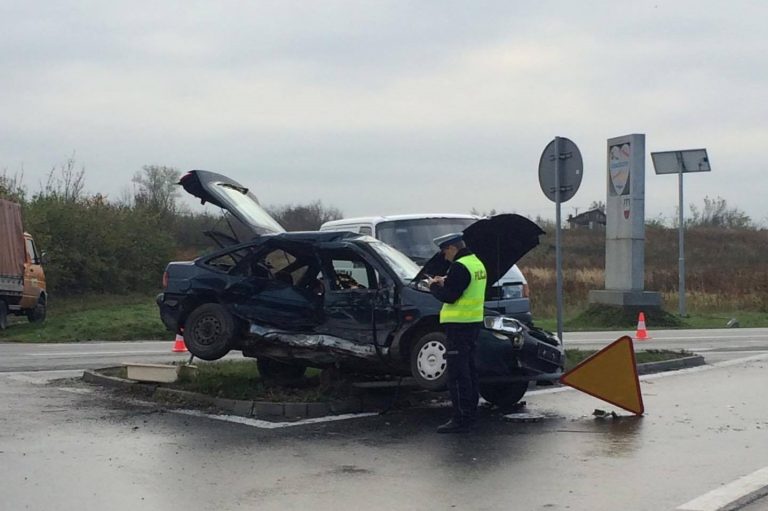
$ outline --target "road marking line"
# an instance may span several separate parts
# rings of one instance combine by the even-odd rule
[[[763,496],[768,495],[768,467],[765,467],[694,499],[676,508],[680,511],[723,511],[738,508]]]
[[[168,410],[174,413],[225,421],[246,425],[263,429],[275,429],[312,424],[359,418],[378,415],[378,413],[369,413],[347,414],[313,418],[292,422],[272,422],[256,419],[238,416],[214,414],[210,414],[195,410]]]
[[[32,353],[28,356],[44,357],[67,356],[92,356],[109,355],[107,356],[116,355],[114,356],[123,355],[161,355],[165,354],[172,356],[172,352],[168,351],[96,351],[90,352],[79,351],[75,352],[60,352],[38,353]]]

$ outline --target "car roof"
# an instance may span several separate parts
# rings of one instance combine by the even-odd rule
[[[361,234],[345,231],[292,231],[294,232],[289,232],[266,235],[263,238],[274,238],[285,239],[293,241],[326,242],[330,242],[363,237]]]
[[[482,218],[481,216],[468,214],[442,213],[432,213],[430,214],[404,214],[380,216],[356,217],[330,221],[324,223],[320,228],[334,227],[347,225],[368,224],[376,225],[376,224],[387,221],[428,219],[438,218],[455,219],[478,219]]]

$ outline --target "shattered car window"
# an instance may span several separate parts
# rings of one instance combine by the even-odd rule
[[[251,253],[251,250],[246,248],[220,255],[206,261],[206,264],[221,271],[228,272],[232,272],[238,265],[242,261]]]
[[[270,229],[274,232],[285,232],[284,228],[277,223],[258,203],[256,197],[246,191],[234,187],[225,183],[216,184],[226,196],[235,203],[237,209],[249,222],[249,224],[254,225],[264,226]]]
[[[346,258],[334,258],[332,261],[332,266],[335,273],[335,287],[338,289],[351,289],[372,288],[376,288],[376,283],[369,280],[369,267],[362,261],[358,259]]]
[[[409,282],[414,279],[420,270],[420,266],[404,254],[391,246],[369,237],[365,237],[365,239],[378,255],[382,257],[395,272],[399,278],[404,282]]]

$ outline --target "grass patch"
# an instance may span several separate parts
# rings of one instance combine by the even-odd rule
[[[660,309],[644,309],[640,307],[622,307],[592,304],[583,312],[566,322],[566,327],[575,329],[584,328],[603,328],[607,329],[624,328],[636,328],[638,321],[639,313],[643,311],[647,325],[652,324],[658,327],[669,328],[686,328],[690,326],[680,318]]]
[[[22,317],[11,317],[12,323],[7,330],[0,331],[0,341],[53,343],[60,342],[75,342],[96,340],[105,341],[172,339],[174,335],[167,331],[159,318],[158,308],[153,298],[143,295],[90,295],[50,301],[46,322],[39,324],[32,324]]]
[[[646,318],[646,326],[649,330],[682,328],[699,329],[726,328],[729,320],[736,319],[742,328],[763,328],[768,327],[768,313],[748,311],[709,313],[703,312],[693,312],[683,318],[664,311],[664,317],[659,320],[658,316],[644,311]],[[619,315],[616,308],[592,305],[593,310],[587,310],[574,316],[564,318],[564,331],[573,331],[628,330],[634,331],[637,326],[637,313],[623,314]],[[534,322],[536,326],[551,331],[556,331],[557,327],[556,318],[548,317],[538,318],[534,312]]]
[[[321,384],[320,370],[309,368],[305,377],[290,384],[283,385],[267,382],[261,379],[255,360],[227,361],[199,364],[196,377],[183,379],[176,383],[169,385],[170,387],[222,398],[282,402],[321,402],[339,398],[346,393],[342,389]]]
[[[656,362],[671,360],[693,356],[693,353],[683,350],[676,351],[668,350],[644,350],[635,352],[635,356],[637,364]],[[566,349],[566,371],[571,369],[595,353],[599,350],[588,350]]]

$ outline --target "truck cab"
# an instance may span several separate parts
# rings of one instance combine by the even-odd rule
[[[25,232],[24,235],[25,253],[23,290],[21,299],[15,312],[18,314],[26,314],[31,322],[39,322],[45,319],[47,303],[46,281],[43,266],[44,255],[38,250],[33,238],[29,233]],[[11,306],[11,310],[16,309]]]
[[[0,238],[3,242],[0,246],[0,331],[7,327],[9,314],[26,315],[30,322],[40,322],[45,319],[48,300],[45,275],[42,267],[44,256],[38,249],[32,236],[23,230],[20,204],[4,199],[0,199]]]

